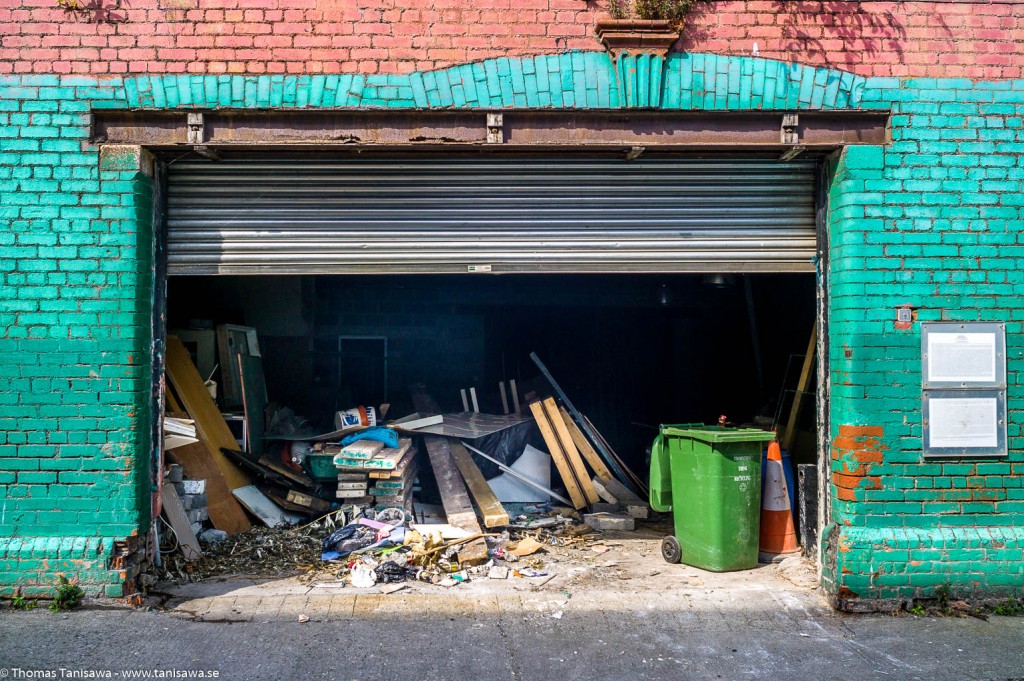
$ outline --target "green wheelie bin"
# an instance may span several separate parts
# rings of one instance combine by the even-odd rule
[[[697,424],[662,425],[652,448],[650,476],[650,504],[654,510],[673,513],[675,533],[662,541],[662,556],[671,563],[680,562],[710,571],[721,572],[757,567],[760,512],[760,476],[761,452],[765,444],[775,439],[775,433],[754,429],[743,429]]]

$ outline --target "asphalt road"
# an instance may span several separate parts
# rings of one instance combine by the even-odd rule
[[[221,679],[300,679],[456,681],[461,679],[592,681],[596,679],[808,679],[993,680],[1024,679],[1024,618],[959,619],[880,615],[858,616],[811,612],[796,616],[759,607],[689,610],[672,606],[636,609],[622,602],[606,608],[537,613],[510,611],[469,613],[453,616],[403,611],[401,617],[300,623],[296,621],[195,622],[161,612],[118,610],[82,610],[56,616],[46,611],[0,612],[0,678],[104,678],[125,678],[121,670],[163,670],[166,678],[184,678],[184,670],[216,671]],[[73,676],[72,671],[91,671],[101,675]]]

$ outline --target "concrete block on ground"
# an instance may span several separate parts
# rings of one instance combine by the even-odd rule
[[[614,503],[597,502],[590,506],[592,513],[606,513],[617,514],[622,512],[623,508],[620,504]]]
[[[647,519],[649,516],[649,506],[645,504],[626,504],[625,507],[626,514],[635,519]]]
[[[635,519],[627,515],[621,514],[594,513],[583,515],[583,522],[596,530],[620,530],[631,531],[635,529]]]
[[[190,500],[191,505],[190,508],[197,508],[206,507],[208,504],[208,496],[204,493],[200,494],[186,495]]]
[[[183,479],[183,467],[178,464],[170,464],[166,476],[166,480],[170,483],[181,483]]]
[[[202,480],[182,480],[182,488],[181,492],[184,494],[205,494],[206,479]]]
[[[615,479],[613,479],[604,484],[605,488],[610,495],[614,496],[619,503],[640,505],[646,502],[639,497],[623,484]]]

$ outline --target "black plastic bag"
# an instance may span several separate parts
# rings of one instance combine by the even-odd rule
[[[390,583],[399,582],[415,578],[417,570],[412,568],[403,567],[392,561],[386,561],[374,569],[375,574],[378,582]]]
[[[342,556],[375,543],[376,539],[376,530],[368,526],[354,523],[335,530],[322,541],[322,554],[336,553]]]

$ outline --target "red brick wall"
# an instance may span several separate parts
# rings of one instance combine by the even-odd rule
[[[64,0],[81,8],[75,12],[58,7],[58,0],[0,0],[0,73],[262,73],[401,72],[442,67],[491,57],[552,53],[570,49],[600,49],[592,28],[607,0]],[[1024,78],[1024,0],[992,0],[988,2],[863,2],[736,0],[699,4],[691,16],[680,44],[681,49],[728,54],[750,54],[756,41],[761,56],[842,68],[864,75],[996,78]]]

